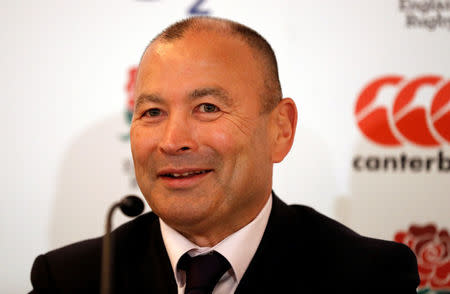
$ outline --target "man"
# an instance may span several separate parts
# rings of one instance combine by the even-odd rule
[[[117,293],[232,293],[389,293],[414,293],[418,283],[417,265],[414,255],[404,245],[362,237],[340,224],[304,206],[288,206],[271,193],[273,164],[282,161],[293,144],[298,112],[292,98],[282,98],[275,56],[269,44],[258,34],[245,26],[222,19],[195,17],[172,25],[153,40],[142,56],[137,76],[135,108],[130,135],[137,182],[153,212],[140,217],[119,228],[113,233],[115,246],[114,267],[114,287]],[[33,293],[98,293],[100,273],[101,239],[97,238],[72,245],[37,257],[32,272]],[[203,276],[213,276],[206,286],[202,284]]]

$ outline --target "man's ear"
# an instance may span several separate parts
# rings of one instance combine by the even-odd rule
[[[281,162],[290,150],[292,146],[294,139],[296,129],[297,119],[297,110],[296,106],[294,102],[291,98],[283,98],[279,103],[276,108],[272,111],[271,115],[272,133],[272,162],[276,163]]]

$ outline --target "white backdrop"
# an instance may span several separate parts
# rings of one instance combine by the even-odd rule
[[[422,226],[429,224],[439,230],[450,229],[450,93],[445,92],[436,113],[432,105],[438,92],[450,79],[450,4],[440,6],[438,0],[361,1],[353,0],[302,1],[174,0],[103,0],[55,1],[3,0],[0,5],[0,61],[1,116],[2,202],[0,218],[0,293],[22,293],[30,290],[29,273],[34,258],[39,254],[71,242],[100,235],[108,205],[128,193],[140,193],[134,184],[129,148],[126,112],[128,72],[138,61],[147,43],[166,26],[194,12],[236,20],[257,30],[271,43],[277,55],[284,95],[295,100],[299,109],[298,131],[293,150],[275,170],[274,189],[285,202],[306,204],[343,222],[362,234],[392,240],[397,232],[407,231],[411,225]],[[403,77],[399,84],[385,86],[373,95],[375,102],[362,112],[354,109],[364,88],[375,80],[392,75]],[[394,107],[399,93],[414,79],[430,75],[441,77],[439,84],[423,86],[411,94],[412,102],[399,114]],[[378,144],[373,137],[384,128],[399,142],[397,146]],[[398,157],[398,170],[382,168],[385,157]],[[368,117],[366,132],[357,124],[377,109],[381,114],[377,118]],[[427,146],[413,138],[432,136],[435,146]],[[410,159],[404,169],[400,168],[402,154]],[[428,172],[425,167],[427,157],[435,158]],[[408,115],[415,109],[425,109],[424,114]],[[116,225],[126,218],[116,215]],[[449,255],[439,263],[450,262]],[[440,170],[438,153],[443,157]],[[421,285],[437,289],[435,284]]]

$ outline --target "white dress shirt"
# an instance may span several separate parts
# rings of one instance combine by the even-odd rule
[[[214,250],[220,253],[228,260],[231,265],[231,269],[224,274],[217,284],[212,293],[215,294],[227,294],[234,293],[247,268],[254,255],[261,240],[267,224],[271,210],[272,204],[272,196],[270,196],[267,202],[255,219],[238,231],[232,234],[213,247],[200,247],[190,241],[178,232],[169,226],[160,219],[160,226],[163,239],[174,273],[178,289],[178,294],[184,294],[185,283],[185,271],[177,269],[177,264],[182,255],[187,252],[191,256],[202,255]]]

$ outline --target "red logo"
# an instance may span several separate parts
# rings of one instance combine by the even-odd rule
[[[127,111],[131,112],[131,114],[134,110],[134,94],[136,78],[138,69],[137,66],[132,66],[128,71],[128,81],[127,81],[125,89],[127,93]]]
[[[125,115],[126,122],[131,125],[134,109],[134,103],[135,105],[134,97],[135,85],[138,67],[137,69],[137,66],[133,66],[129,68],[128,73],[128,78],[125,86],[125,90],[127,95],[126,108],[124,113]],[[129,139],[129,133],[121,135],[121,140],[126,141],[130,140]]]
[[[386,146],[399,146],[406,142],[426,147],[432,147],[450,143],[450,82],[438,76],[422,76],[412,80],[406,80],[401,76],[392,76],[380,77],[368,84],[362,91],[357,100],[355,108],[355,114],[359,128],[371,141]],[[381,90],[390,87],[395,87],[397,91],[391,107],[377,103],[378,97]],[[418,91],[430,87],[437,91],[431,99],[430,107],[417,103]]]
[[[450,290],[450,236],[447,230],[445,229],[438,230],[434,224],[423,226],[411,226],[408,231],[404,232],[405,231],[398,232],[395,236],[395,241],[401,243],[405,244],[416,254],[420,279],[420,283],[419,288],[422,288],[438,290]],[[444,293],[449,293],[445,291]]]

